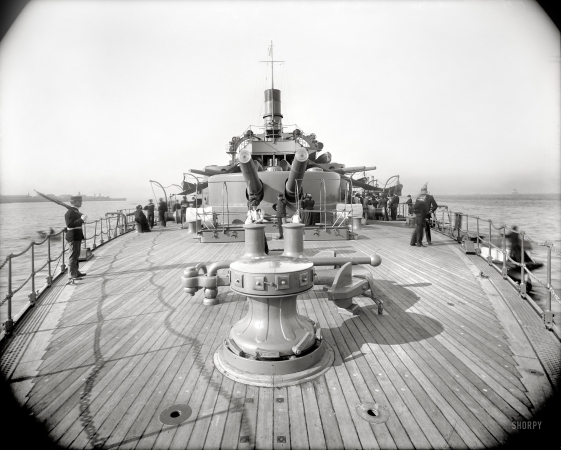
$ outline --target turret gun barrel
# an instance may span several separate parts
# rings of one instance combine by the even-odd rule
[[[301,148],[301,149],[296,150],[287,182],[286,181],[285,192],[286,197],[289,201],[293,201],[297,200],[297,193],[300,194],[302,182],[307,168],[309,156],[307,150]]]
[[[260,202],[263,197],[263,185],[258,175],[257,168],[253,161],[251,152],[243,148],[239,153],[238,159],[240,168],[247,185],[247,194],[249,200],[255,199]]]

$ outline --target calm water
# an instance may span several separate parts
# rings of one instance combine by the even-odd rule
[[[510,226],[516,225],[534,240],[540,242],[549,241],[561,250],[561,195],[554,194],[544,195],[499,195],[441,196],[434,194],[438,205],[447,205],[451,210],[492,220],[497,227],[505,223]],[[0,265],[9,253],[18,253],[25,249],[32,240],[41,241],[40,230],[48,231],[51,227],[57,232],[65,226],[64,219],[65,209],[53,203],[44,203],[0,204]],[[120,202],[84,202],[80,211],[88,216],[89,221],[104,217],[105,212],[134,208],[136,204],[146,202],[130,201]],[[14,278],[13,289],[17,288],[30,274],[31,262],[29,253],[14,260],[13,265]],[[561,286],[561,257],[553,253],[552,285],[558,290]],[[0,270],[0,299],[4,298],[7,291],[7,266]],[[546,263],[547,253],[546,248],[535,245],[531,256],[541,262]],[[36,248],[36,267],[43,265],[47,260],[46,245]],[[36,276],[36,290],[43,286],[47,274],[45,270]],[[543,304],[546,292],[535,283],[537,302]],[[58,255],[62,247],[61,239],[52,242],[52,256]],[[31,289],[29,282],[16,297],[25,300]],[[480,234],[488,236],[488,222],[480,222]],[[545,281],[546,275],[545,267],[533,272]],[[475,232],[476,228],[475,219],[469,219],[469,230]],[[0,321],[5,321],[5,305],[0,310]],[[87,236],[93,235],[93,226],[89,226]],[[498,236],[498,231],[493,229],[493,236]],[[438,213],[439,219],[442,213],[440,209]],[[87,245],[91,247],[91,240]],[[557,321],[561,315],[557,314]]]

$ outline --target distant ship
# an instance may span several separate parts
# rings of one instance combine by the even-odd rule
[[[38,195],[36,196],[31,196],[28,194],[26,195],[4,195],[0,196],[0,203],[17,203],[40,202],[47,202],[48,200]],[[94,193],[94,196],[82,195],[83,202],[92,201],[126,201],[126,198],[111,198],[108,196],[101,196],[101,193],[97,197]],[[57,196],[53,194],[46,194],[50,197],[55,198],[59,200],[69,202],[71,195],[69,194],[61,195]]]
[[[514,195],[517,195],[518,193],[516,189],[513,189],[512,193],[510,194]]]

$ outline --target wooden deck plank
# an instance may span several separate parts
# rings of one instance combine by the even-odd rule
[[[319,411],[326,445],[327,449],[339,449],[348,448],[344,443],[343,434],[347,431],[342,429],[348,422],[348,420],[339,421],[338,411],[337,407],[338,401],[333,402],[324,374],[312,381]],[[333,371],[331,368],[328,372]]]
[[[310,382],[313,388],[321,422],[323,429],[324,440],[328,449],[339,449],[344,448],[342,435],[339,422],[335,412],[334,406],[329,395],[325,395],[329,392],[326,382],[325,377],[321,376]],[[305,293],[302,297],[304,297],[304,304],[308,317],[320,325],[323,331],[326,324],[320,322],[317,316],[309,293]],[[308,405],[313,412],[315,409],[315,403],[306,404],[306,414],[308,410]],[[333,371],[332,367],[327,371]]]
[[[235,382],[225,377],[223,377],[220,390],[217,394],[217,401],[211,417],[211,421],[208,428],[204,445],[198,448],[213,449],[218,449],[223,439],[226,428],[226,420],[231,409],[238,409],[240,406],[235,404],[231,405],[231,399]],[[237,436],[239,429],[235,433]],[[192,438],[190,441],[189,445],[191,445]]]
[[[232,382],[232,392],[227,413],[223,434],[221,434],[221,440],[217,444],[219,445],[213,445],[217,439],[213,436],[209,436],[205,444],[205,448],[224,448],[233,449],[237,448],[238,443],[241,432],[242,415],[244,414],[244,405],[246,390],[246,385],[236,382]],[[222,383],[226,383],[225,379]]]
[[[257,424],[255,439],[255,448],[258,449],[268,450],[273,448],[274,425],[273,422],[274,400],[274,388],[267,388],[261,387],[258,392]]]
[[[289,418],[289,402],[287,388],[285,387],[277,387],[274,389],[273,418],[273,449],[289,449],[291,446],[291,433]]]
[[[210,424],[214,416],[219,417],[224,413],[214,412],[216,402],[219,396],[219,392],[226,393],[222,388],[222,381],[225,377],[216,369],[212,369],[213,364],[208,364],[208,370],[212,370],[212,375],[196,416],[193,420],[192,430],[188,441],[183,441],[183,445],[188,449],[199,449],[203,448],[205,443]],[[192,398],[194,401],[190,401],[190,405],[197,405],[196,399]],[[203,390],[200,381],[197,385],[202,393]]]
[[[315,389],[313,383],[308,381],[299,386],[302,399],[305,418],[306,423],[307,439],[310,449],[328,448],[325,440],[319,407],[315,393]],[[296,440],[296,438],[293,432],[292,438]],[[289,390],[297,387],[291,386]],[[291,428],[292,426],[292,418],[291,420]]]
[[[369,439],[369,442],[376,442],[375,437],[368,423],[359,418],[354,409],[361,403],[353,387],[345,368],[342,365],[342,360],[338,348],[336,339],[327,326],[324,330],[324,337],[334,349],[335,358],[333,369],[329,370],[324,374],[327,386],[327,392],[331,398],[334,410],[338,413],[336,415],[345,448],[362,448],[360,433],[364,433],[364,437]],[[328,323],[323,311],[316,298],[312,298],[312,304],[320,323]]]
[[[249,385],[246,388],[246,392],[244,401],[242,417],[237,448],[242,449],[250,449],[259,448],[257,445],[258,419],[260,392],[260,388]],[[242,437],[247,438],[245,442],[240,441]]]
[[[287,396],[289,420],[290,438],[290,448],[300,450],[310,449],[310,444],[308,438],[309,428],[312,428],[312,433],[317,431],[312,421],[309,425],[305,414],[302,393],[302,385],[295,385],[287,387]]]

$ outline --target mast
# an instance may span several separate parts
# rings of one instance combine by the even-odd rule
[[[271,75],[272,85],[272,89],[274,89],[274,68],[273,47],[273,43],[271,39],[270,51],[271,61],[272,77]],[[274,112],[274,105],[273,107],[273,114]]]

